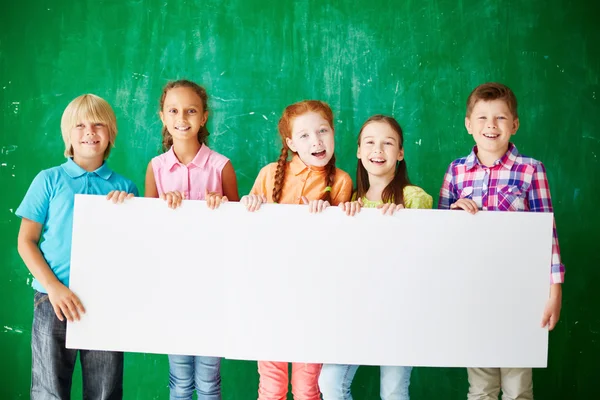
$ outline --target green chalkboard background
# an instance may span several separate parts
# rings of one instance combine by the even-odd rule
[[[534,371],[536,399],[597,399],[600,355],[600,260],[597,250],[599,214],[594,204],[600,197],[598,181],[600,146],[600,65],[599,2],[556,0],[503,1],[479,0],[330,1],[190,0],[25,0],[3,3],[0,9],[0,319],[0,399],[27,398],[30,379],[30,338],[32,314],[31,277],[16,252],[19,219],[13,214],[36,172],[63,162],[60,115],[71,99],[87,91],[105,97],[117,112],[119,135],[109,162],[114,169],[131,178],[142,188],[146,164],[159,151],[161,123],[156,115],[161,88],[168,80],[186,77],[205,85],[211,98],[210,145],[231,159],[238,174],[241,194],[247,193],[260,167],[276,159],[279,149],[276,124],[284,106],[307,97],[327,101],[335,112],[338,165],[354,176],[357,129],[373,113],[394,114],[406,131],[406,159],[412,180],[436,197],[448,162],[469,152],[473,142],[464,129],[464,103],[472,87],[486,81],[502,81],[513,88],[520,103],[521,127],[515,139],[520,151],[543,161],[548,169],[563,257],[567,270],[562,320],[550,337],[549,368]],[[125,374],[125,399],[167,398],[168,364],[163,355],[127,354]],[[467,386],[465,369],[416,368],[410,391],[413,399],[465,399]],[[223,367],[224,399],[256,399],[257,374],[254,362],[225,361]],[[354,387],[356,399],[378,399],[378,368],[360,368]],[[73,394],[81,398],[81,381],[76,374]],[[490,249],[494,243],[494,233],[490,233]]]

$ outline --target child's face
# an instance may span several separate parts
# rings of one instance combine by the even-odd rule
[[[78,121],[71,131],[70,138],[73,151],[73,157],[75,162],[79,164],[84,161],[91,162],[103,162],[105,152],[109,144],[109,131],[106,124],[99,122],[93,123],[87,120]]]
[[[400,139],[399,135],[388,123],[381,121],[375,121],[370,123],[363,128],[357,153],[358,157],[369,174],[374,176],[389,177],[393,178],[397,161],[401,161],[404,156],[404,152],[400,145]]]
[[[174,143],[178,141],[197,140],[197,135],[201,127],[205,125],[208,117],[208,112],[204,110],[204,105],[201,99],[192,88],[184,87],[177,87],[169,90],[166,95],[163,107],[160,113],[160,118],[173,138]]]
[[[334,132],[328,121],[322,117],[319,113],[313,112],[308,112],[294,118],[292,125],[292,133],[291,138],[286,138],[286,143],[291,150],[297,153],[306,166],[325,167],[331,159],[334,153]]]
[[[505,101],[501,100],[486,101],[480,100],[474,106],[471,115],[465,119],[465,125],[468,133],[472,135],[477,145],[478,152],[478,156],[493,158],[494,161],[502,157],[507,151],[511,136],[515,134],[519,126],[519,121],[514,117]]]

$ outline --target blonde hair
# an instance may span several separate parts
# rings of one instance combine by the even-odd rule
[[[76,98],[70,102],[64,111],[61,120],[61,128],[63,140],[65,144],[64,156],[68,158],[73,157],[73,148],[71,142],[71,130],[80,122],[84,120],[88,121],[92,124],[99,123],[106,125],[109,135],[109,143],[104,153],[104,159],[106,160],[115,144],[117,132],[117,126],[115,113],[107,101],[93,94],[85,94]]]

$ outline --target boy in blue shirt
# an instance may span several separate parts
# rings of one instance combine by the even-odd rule
[[[25,264],[34,277],[34,314],[32,332],[32,372],[31,399],[70,399],[72,376],[76,358],[79,351],[83,377],[83,397],[93,399],[122,399],[123,353],[115,352],[67,349],[65,345],[66,335],[66,321],[77,321],[85,310],[77,295],[69,289],[70,264],[74,198],[75,194],[90,194],[105,195],[114,202],[120,202],[139,193],[133,182],[111,171],[105,163],[114,144],[117,132],[116,117],[110,105],[104,100],[91,94],[76,97],[67,107],[62,115],[61,126],[67,160],[63,165],[41,171],[35,178],[15,214],[22,218],[18,239],[18,251]]]

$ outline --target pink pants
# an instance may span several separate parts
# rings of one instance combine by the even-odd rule
[[[260,377],[259,381],[258,400],[286,400],[288,389],[288,362],[280,362],[258,361],[258,370]],[[322,364],[292,363],[292,374],[291,381],[294,400],[320,400],[320,393],[318,385],[318,380]]]

